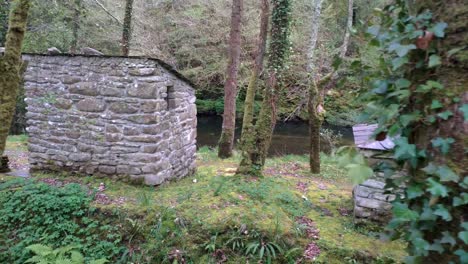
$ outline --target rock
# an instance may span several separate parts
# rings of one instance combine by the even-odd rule
[[[121,102],[115,102],[117,103],[113,103],[109,106],[109,110],[115,113],[120,114],[132,114],[138,112],[138,108],[135,107],[127,103]]]
[[[5,52],[5,48],[4,47],[0,47],[0,53],[4,53]]]
[[[78,82],[80,83],[76,83],[70,86],[69,91],[70,93],[84,95],[92,96],[96,96],[99,94],[97,86],[93,83],[91,82]]]
[[[104,55],[103,53],[95,49],[89,47],[85,47],[81,49],[81,53],[85,55],[89,55],[100,56]]]
[[[58,55],[63,53],[59,50],[59,49],[55,47],[52,47],[47,49],[47,54],[50,55]]]
[[[105,105],[104,101],[98,99],[92,98],[87,98],[80,101],[76,104],[76,108],[81,111],[88,112],[100,112],[104,111],[105,107]]]
[[[69,159],[72,161],[83,162],[90,161],[91,159],[91,155],[88,153],[74,153],[69,155]]]

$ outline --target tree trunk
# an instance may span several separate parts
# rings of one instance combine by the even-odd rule
[[[315,73],[315,54],[318,37],[320,26],[320,20],[322,4],[323,0],[313,0],[312,13],[313,11],[311,18],[311,28],[310,43],[307,55],[308,61],[307,66],[307,70],[309,74],[310,79],[309,79],[311,84]]]
[[[263,70],[263,64],[267,38],[269,17],[269,0],[262,0],[261,12],[260,27],[260,31],[258,39],[258,44],[256,53],[255,57],[254,68],[252,71],[247,90],[246,95],[244,106],[244,111],[240,144],[241,151],[247,151],[247,148],[253,147],[252,137],[250,135],[252,134],[253,128],[254,107],[256,90],[258,81],[260,75]]]
[[[269,56],[267,72],[268,77],[264,91],[262,104],[258,119],[255,125],[255,129],[252,134],[253,147],[242,153],[242,159],[237,172],[239,174],[255,176],[261,176],[265,161],[270,145],[273,131],[276,123],[277,115],[276,107],[277,105],[277,97],[280,90],[280,84],[279,79],[284,68],[284,65],[288,55],[289,45],[290,16],[291,8],[290,0],[273,0],[272,22],[271,33],[271,41],[269,49]]]
[[[30,5],[30,0],[17,0],[12,2],[11,3],[11,8],[8,32],[6,38],[6,42],[4,55],[0,57],[0,141],[0,157],[4,153],[6,141],[14,113],[16,102],[17,93],[21,79],[20,74],[22,66],[21,49],[27,23],[27,18]],[[0,164],[0,168],[4,168],[8,166],[2,162],[4,164]]]
[[[126,0],[125,13],[123,25],[122,40],[121,44],[122,48],[122,54],[123,56],[127,56],[129,55],[131,36],[132,28],[131,28],[133,4],[133,0]]]
[[[468,103],[468,57],[468,51],[466,47],[447,59],[442,59],[442,65],[433,73],[435,79],[444,85],[444,89],[433,96],[442,102],[445,106],[441,111],[449,110],[454,114],[446,120],[440,119],[433,124],[424,123],[414,127],[413,142],[421,149],[427,149],[429,154],[436,163],[444,164],[463,178],[468,174],[468,155],[466,155],[466,147],[468,139],[468,124],[460,108]],[[433,11],[433,20],[446,22],[448,26],[445,32],[446,36],[436,45],[443,55],[455,48],[464,47],[468,38],[468,32],[466,25],[468,8],[464,1],[450,0],[415,0],[411,9],[418,13],[427,9]],[[449,211],[453,218],[451,222],[440,221],[437,226],[455,235],[461,231],[460,223],[467,221],[468,216],[462,206],[454,207]],[[423,263],[457,263],[458,257],[448,250],[441,254],[436,251],[428,251],[429,255],[424,259]],[[431,139],[440,138],[453,138],[457,143],[450,145],[450,155],[443,155],[432,147]],[[432,233],[426,230],[424,239],[430,242],[440,238],[441,229],[437,229]],[[450,199],[455,195],[467,191],[459,185],[455,184],[450,186],[451,190]],[[415,83],[427,81],[418,79],[419,75],[412,72],[406,77]],[[424,111],[426,104],[418,103],[412,105],[413,109]],[[458,103],[450,102],[450,95],[460,99]],[[423,177],[426,181],[429,175],[412,174],[413,177]],[[457,244],[462,245],[462,241],[457,239]],[[415,94],[413,99],[420,99]],[[430,99],[426,105],[430,105]]]
[[[309,154],[310,154],[309,160],[310,166],[310,171],[315,174],[320,173],[320,130],[322,121],[317,110],[319,103],[319,98],[320,94],[316,84],[314,83],[310,85],[309,94],[308,106],[309,118],[309,128],[310,146],[310,150]]]
[[[309,124],[310,146],[310,155],[309,159],[310,167],[311,172],[316,174],[320,172],[320,130],[324,119],[323,114],[320,110],[322,98],[321,94],[325,87],[332,79],[335,73],[335,69],[324,77],[317,81],[312,79],[312,84],[310,85],[309,92],[308,110],[309,112]]]
[[[74,5],[74,10],[72,24],[72,34],[73,36],[71,44],[70,51],[71,54],[75,54],[77,50],[78,41],[79,35],[80,22],[81,8],[81,1],[83,0],[75,0]]]
[[[308,101],[309,123],[309,130],[310,146],[309,152],[310,158],[310,169],[312,173],[320,173],[320,130],[322,121],[317,109],[320,103],[320,93],[319,88],[315,82],[315,55],[316,45],[318,37],[320,25],[320,18],[321,14],[322,0],[315,0],[313,4],[313,11],[311,21],[311,30],[309,51],[307,55],[308,59],[307,69],[309,74],[309,96]]]
[[[6,34],[8,27],[8,19],[9,1],[7,0],[0,0],[0,47],[3,47],[5,43],[6,38]]]
[[[221,158],[228,158],[232,156],[232,153],[234,141],[235,126],[236,108],[237,82],[241,48],[241,25],[243,4],[243,0],[233,0],[230,37],[229,62],[227,72],[227,77],[224,89],[225,93],[224,102],[224,109],[222,131],[219,143],[219,149],[218,156]]]
[[[344,58],[346,55],[348,48],[350,35],[350,31],[352,27],[353,23],[353,0],[348,0],[348,15],[346,29],[344,38],[340,53],[340,58]]]

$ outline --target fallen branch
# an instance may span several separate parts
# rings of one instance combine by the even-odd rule
[[[113,15],[110,13],[111,12],[107,10],[104,5],[97,0],[94,0],[106,13],[121,25],[123,26],[123,23]]]

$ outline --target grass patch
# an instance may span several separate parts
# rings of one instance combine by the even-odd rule
[[[23,134],[24,135],[11,135],[7,137],[6,145],[6,149],[16,150],[20,150],[23,151],[27,150],[27,146],[28,136]]]

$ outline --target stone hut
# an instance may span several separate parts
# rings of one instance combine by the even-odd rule
[[[74,55],[48,55],[26,54],[22,58],[29,63],[24,76],[24,86],[28,113],[27,117],[29,138],[30,165],[32,170],[70,171],[82,174],[128,179],[150,185],[158,185],[167,180],[184,177],[193,173],[195,169],[196,135],[196,109],[193,85],[179,73],[160,60],[147,58]]]

